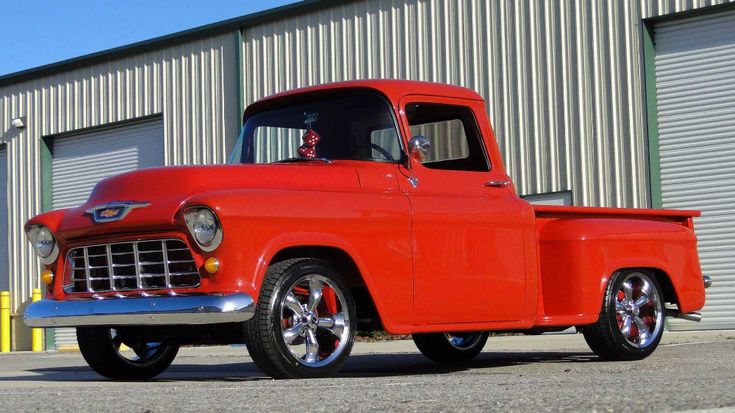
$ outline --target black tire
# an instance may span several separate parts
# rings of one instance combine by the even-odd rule
[[[483,350],[488,338],[488,332],[469,332],[465,333],[437,333],[415,334],[411,335],[415,344],[422,354],[433,361],[445,363],[462,362],[470,360],[477,356]]]
[[[650,355],[657,347],[663,335],[664,313],[664,297],[656,278],[645,270],[626,270],[614,274],[607,285],[598,321],[594,324],[579,327],[592,351],[601,358],[607,360],[640,360]]]
[[[301,378],[316,378],[333,376],[340,370],[350,353],[354,342],[356,321],[354,300],[350,290],[344,283],[336,269],[327,262],[309,258],[298,258],[282,261],[269,267],[263,282],[254,317],[246,322],[246,342],[249,353],[256,365],[266,374],[276,379]],[[315,302],[314,311],[309,311],[312,303],[310,298],[318,290],[321,294]],[[321,325],[323,320],[331,319],[333,323],[331,328]],[[316,354],[310,354],[311,343],[316,343]],[[331,299],[321,298],[327,291],[331,294]],[[297,300],[296,306],[289,296]],[[301,356],[302,343],[305,354]],[[302,333],[291,334],[294,330]],[[307,288],[306,295],[302,291]]]
[[[179,344],[161,343],[150,343],[125,341],[122,337],[117,336],[115,329],[100,327],[78,327],[76,333],[80,350],[84,358],[92,369],[102,376],[112,379],[121,380],[141,380],[153,378],[167,369],[175,358],[179,349]],[[120,352],[121,343],[128,345],[132,351],[129,358]]]

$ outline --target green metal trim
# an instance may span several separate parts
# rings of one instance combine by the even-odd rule
[[[52,181],[52,150],[53,140],[49,137],[45,137],[41,139],[40,148],[40,158],[41,208],[43,212],[51,211],[53,208]]]
[[[236,28],[241,28],[294,16],[300,14],[317,9],[322,9],[335,4],[343,4],[351,0],[302,0],[279,7],[226,20],[123,46],[37,67],[0,76],[0,86],[5,86],[52,74],[122,57],[139,54],[149,51],[180,44],[186,42],[229,32]]]
[[[649,175],[651,207],[656,208],[662,208],[662,195],[661,182],[660,159],[659,134],[658,127],[655,64],[655,58],[654,25],[653,21],[644,21],[642,25],[643,54],[644,62],[644,77],[646,109],[649,164]]]
[[[53,328],[47,328],[45,329],[44,330],[44,347],[46,351],[54,350],[56,349],[55,340],[55,329]]]

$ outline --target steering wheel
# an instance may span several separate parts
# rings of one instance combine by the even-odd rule
[[[395,159],[388,150],[374,143],[369,143],[368,145],[373,149],[378,152],[389,161],[395,161]]]

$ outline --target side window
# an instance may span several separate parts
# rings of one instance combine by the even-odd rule
[[[471,109],[467,107],[451,105],[422,103],[413,103],[406,106],[406,112],[412,136],[420,135],[425,137],[431,144],[428,154],[422,163],[424,167],[435,169],[489,172],[489,166],[478,127]]]

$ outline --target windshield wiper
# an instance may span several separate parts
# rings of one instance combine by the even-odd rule
[[[284,159],[274,162],[277,163],[285,163],[308,162],[315,162],[313,161],[326,163],[328,164],[333,162],[333,161],[327,158],[310,158],[296,157],[292,157],[290,158]]]

